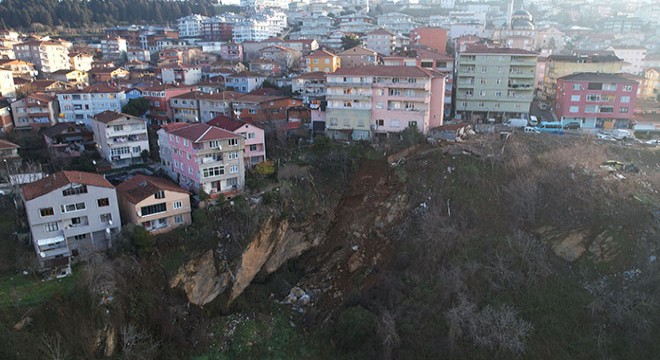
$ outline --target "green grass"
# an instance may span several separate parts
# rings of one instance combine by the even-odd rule
[[[32,275],[24,275],[20,274],[14,275],[7,275],[0,277],[0,307],[5,308],[33,306],[44,302],[57,294],[64,294],[72,291],[81,272],[74,270],[73,275],[65,278],[46,281],[41,280]]]

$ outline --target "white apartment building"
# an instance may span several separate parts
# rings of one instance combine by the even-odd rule
[[[383,28],[395,34],[400,34],[408,36],[413,29],[417,28],[420,24],[416,23],[414,17],[412,16],[400,13],[393,12],[381,15],[377,17],[377,23],[380,28]]]
[[[92,129],[97,147],[102,157],[116,166],[124,166],[141,161],[141,154],[143,150],[149,150],[148,134],[145,119],[113,111],[105,111],[98,114],[93,118]]]
[[[178,64],[161,68],[161,78],[163,84],[176,84],[191,85],[196,84],[200,82],[202,78],[202,70],[200,66]]]
[[[15,91],[15,86],[13,78],[13,74],[11,70],[0,69],[0,96],[7,98],[14,98],[16,94]]]
[[[183,38],[188,37],[201,37],[203,28],[203,23],[208,17],[197,14],[193,14],[178,19],[177,23],[178,23],[179,36]]]
[[[617,57],[624,60],[624,63],[622,67],[623,72],[641,76],[644,68],[647,50],[645,47],[639,46],[613,45],[608,48],[608,50],[613,51]]]
[[[365,47],[378,53],[387,56],[391,55],[395,48],[396,44],[396,36],[390,32],[384,29],[378,29],[373,31],[366,34]]]
[[[41,72],[50,73],[60,70],[68,70],[71,68],[69,56],[69,48],[73,45],[69,42],[60,40],[34,40],[14,45],[14,50],[16,58],[22,60],[33,63]]]
[[[23,186],[20,190],[30,228],[31,237],[40,267],[51,277],[61,277],[71,274],[71,262],[78,258],[84,259],[92,253],[112,247],[112,239],[119,233],[121,222],[116,192],[114,186],[105,179],[102,175],[76,171],[62,171]]]
[[[101,39],[101,49],[103,56],[107,59],[117,59],[121,58],[122,54],[127,53],[128,47],[127,40],[123,38],[119,37],[112,37],[108,36],[108,37]]]
[[[120,112],[122,107],[128,103],[125,92],[126,91],[105,85],[93,85],[80,89],[76,89],[64,91],[56,95],[60,105],[60,122],[81,122],[91,128],[93,118],[97,114],[107,110],[111,111]]]

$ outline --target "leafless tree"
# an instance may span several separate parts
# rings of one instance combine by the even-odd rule
[[[61,335],[58,333],[55,335],[51,335],[43,334],[41,337],[41,343],[44,359],[51,360],[65,360],[70,359],[70,355],[64,346]]]
[[[121,329],[121,360],[127,360],[138,359],[142,360],[155,359],[158,353],[160,342],[154,339],[148,331],[137,329],[133,324],[128,324]]]

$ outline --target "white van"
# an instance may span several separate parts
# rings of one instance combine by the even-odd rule
[[[531,115],[530,114],[529,125],[533,126],[537,126],[539,123],[537,116]]]

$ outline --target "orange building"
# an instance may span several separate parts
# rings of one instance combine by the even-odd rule
[[[442,28],[436,27],[421,27],[412,30],[410,36],[411,41],[411,45],[423,45],[427,46],[431,48],[442,54],[446,53],[447,34],[447,30]]]
[[[307,72],[312,72],[321,71],[327,73],[331,73],[337,70],[341,66],[341,62],[339,57],[335,54],[324,49],[320,49],[309,55],[305,57],[305,66]]]

